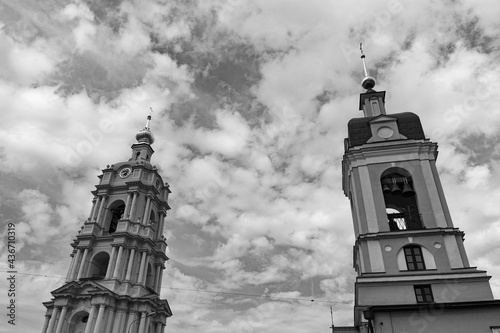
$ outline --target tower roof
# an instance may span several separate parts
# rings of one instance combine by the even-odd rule
[[[367,143],[370,138],[371,138],[372,134],[370,127],[370,121],[379,116],[371,116],[373,117],[352,118],[348,124],[348,147],[358,146]],[[390,116],[397,119],[399,132],[408,139],[425,139],[424,132],[419,118],[416,114],[409,112],[405,112],[403,113],[391,114]]]

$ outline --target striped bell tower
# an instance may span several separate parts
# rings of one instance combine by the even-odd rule
[[[355,292],[354,325],[358,332],[481,332],[485,333],[500,332],[500,301],[494,299],[486,271],[480,270],[470,264],[464,245],[464,232],[454,226],[437,169],[438,144],[425,137],[419,117],[415,114],[407,112],[387,114],[385,106],[385,91],[374,91],[375,79],[368,75],[364,65],[366,78],[361,83],[366,92],[360,95],[359,109],[363,111],[363,117],[351,119],[348,124],[348,136],[345,140],[345,153],[343,157],[343,191],[350,201],[356,240],[354,246],[354,267],[357,273]]]
[[[168,184],[164,182],[156,167],[151,164],[153,137],[149,127],[151,115],[149,115],[145,127],[136,134],[137,142],[132,145],[132,157],[126,161],[107,166],[98,177],[100,181],[92,193],[94,197],[91,212],[73,241],[72,260],[63,286],[51,292],[53,297],[51,301],[43,303],[47,310],[42,333],[163,333],[166,325],[166,319],[173,314],[166,299],[160,299],[162,273],[165,268],[167,243],[163,233],[165,218],[169,209],[168,198],[170,191]]]

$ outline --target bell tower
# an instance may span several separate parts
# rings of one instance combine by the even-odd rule
[[[132,145],[132,157],[127,161],[108,165],[98,177],[100,181],[92,193],[94,197],[91,212],[72,243],[71,263],[67,273],[65,284],[52,292],[53,297],[51,301],[43,303],[47,310],[42,333],[164,333],[166,319],[173,314],[166,299],[160,299],[162,274],[165,267],[167,242],[163,234],[165,218],[169,209],[168,198],[170,191],[168,184],[164,183],[156,167],[151,164],[153,137],[149,127],[151,116],[149,114],[145,127],[136,134],[136,143]]]
[[[343,192],[350,200],[356,240],[354,246],[354,268],[356,272],[354,322],[360,332],[443,332],[462,331],[459,323],[467,318],[478,325],[489,323],[500,324],[500,304],[498,300],[494,301],[487,273],[470,265],[464,245],[464,233],[453,225],[436,167],[439,146],[425,137],[419,117],[409,112],[386,114],[385,105],[385,91],[375,92],[375,78],[368,76],[365,65],[365,78],[361,85],[367,91],[360,95],[359,109],[363,111],[364,117],[351,119],[348,124],[348,136],[345,140],[345,153],[343,157]],[[485,314],[483,319],[475,319],[462,313],[481,311]],[[456,322],[457,330],[449,330],[452,321]],[[433,315],[433,306],[440,310],[439,316]],[[471,329],[476,332],[492,332],[488,330]]]

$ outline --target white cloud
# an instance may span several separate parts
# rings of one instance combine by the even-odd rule
[[[468,1],[449,5],[441,2],[411,3],[385,0],[335,3],[328,1],[282,1],[154,2],[142,0],[118,4],[74,2],[70,4],[10,5],[0,36],[0,58],[5,65],[0,70],[0,148],[2,219],[16,221],[23,253],[20,263],[23,270],[65,276],[69,259],[70,241],[89,213],[96,177],[104,166],[128,159],[136,131],[141,129],[150,106],[154,109],[151,127],[156,137],[153,160],[171,186],[171,211],[166,221],[171,260],[164,274],[162,297],[168,298],[175,314],[168,326],[176,332],[208,331],[305,332],[329,327],[329,305],[334,305],[336,326],[351,324],[354,271],[351,266],[354,237],[349,203],[341,191],[341,161],[348,120],[363,115],[358,109],[359,82],[363,75],[358,45],[363,41],[368,68],[379,80],[376,89],[387,90],[387,113],[414,112],[420,116],[426,135],[440,143],[438,167],[455,225],[465,231],[470,262],[494,275],[491,281],[496,297],[500,291],[496,236],[500,217],[497,207],[500,182],[498,156],[489,148],[499,145],[498,132],[500,113],[494,111],[498,103],[497,27],[493,0],[476,5]],[[40,328],[44,313],[40,303],[50,298],[46,285],[56,288],[61,281],[29,276],[22,287],[36,294],[36,305],[23,301],[38,317],[25,320]],[[210,293],[205,290],[241,293],[264,297]],[[313,297],[315,302],[292,300]],[[8,196],[17,192],[16,201]]]

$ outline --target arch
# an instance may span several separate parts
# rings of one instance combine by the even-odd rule
[[[157,220],[155,211],[153,210],[155,209],[151,209],[150,212],[150,214],[148,224],[152,227],[153,231],[156,231]]]
[[[90,262],[89,275],[90,278],[97,279],[103,279],[105,278],[109,263],[110,257],[108,253],[104,251],[98,253],[94,256]]]
[[[148,287],[154,289],[154,274],[151,263],[148,263],[146,279],[146,287]]]
[[[103,226],[107,232],[111,234],[115,232],[117,228],[118,222],[123,216],[125,209],[125,204],[123,200],[114,200],[108,207],[108,213],[106,217],[106,221]]]
[[[436,269],[436,265],[435,262],[434,257],[430,251],[425,247],[415,243],[411,243],[404,246],[400,248],[397,254],[397,258],[398,268],[401,271],[409,271],[408,267],[404,249],[411,247],[416,247],[420,248],[422,255],[424,264],[426,270]]]
[[[424,228],[420,216],[417,200],[417,196],[413,188],[413,179],[410,172],[403,168],[397,167],[392,167],[385,170],[381,175],[380,179],[388,220],[389,228],[391,231],[408,230],[418,230]]]
[[[89,316],[89,313],[85,310],[79,310],[81,311],[76,311],[72,316],[69,321],[69,326],[68,333],[84,333],[86,328]]]

